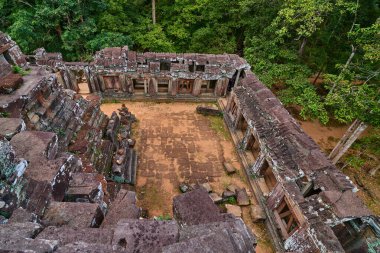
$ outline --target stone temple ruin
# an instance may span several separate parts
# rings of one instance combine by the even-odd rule
[[[240,218],[219,211],[205,189],[201,187],[175,197],[173,201],[174,220],[162,221],[141,218],[142,212],[136,204],[136,195],[132,188],[136,180],[137,158],[131,128],[136,119],[125,106],[108,118],[100,109],[101,98],[208,101],[215,101],[220,97],[227,97],[227,104],[219,103],[252,189],[260,206],[255,207],[265,215],[265,222],[277,252],[380,252],[380,221],[363,204],[356,194],[356,186],[333,165],[312,139],[305,134],[275,96],[252,74],[246,61],[235,55],[174,54],[168,53],[136,53],[126,48],[108,48],[96,53],[93,63],[64,62],[60,53],[48,53],[43,49],[36,50],[34,55],[24,56],[16,44],[6,34],[0,33],[0,131],[0,251],[9,252],[255,252],[256,238]],[[91,94],[85,98],[77,94],[80,90],[78,83],[85,81]],[[120,183],[129,185],[129,189],[120,189]]]

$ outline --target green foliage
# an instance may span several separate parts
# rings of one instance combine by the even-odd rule
[[[346,158],[346,162],[350,167],[354,167],[352,168],[358,169],[362,168],[366,161],[363,159],[357,156],[351,155]]]
[[[0,112],[0,118],[7,118],[11,115],[10,114],[9,112]]]
[[[237,201],[235,197],[232,196],[228,198],[225,200],[226,205],[227,204],[236,205],[237,203]]]
[[[165,221],[172,220],[171,216],[168,214],[164,215],[160,215],[156,217],[155,216],[155,220],[160,221]]]
[[[28,74],[30,72],[26,71],[22,68],[17,65],[13,65],[12,68],[13,73],[21,74],[23,76]]]
[[[374,129],[371,131],[365,136],[361,138],[354,143],[352,147],[357,150],[359,150],[365,153],[369,153],[373,154],[378,157],[380,156],[380,128],[376,128],[378,129]]]

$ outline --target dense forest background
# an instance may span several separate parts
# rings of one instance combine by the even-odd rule
[[[51,52],[62,52],[67,61],[90,60],[94,52],[104,47],[127,45],[132,49],[138,51],[190,52],[208,53],[236,53],[246,58],[259,78],[276,93],[287,107],[295,110],[302,118],[318,118],[322,123],[326,123],[331,119],[344,123],[350,123],[356,119],[374,126],[380,125],[379,93],[380,23],[379,0],[152,0],[0,0],[0,30],[9,33],[14,40],[18,42],[25,53],[32,53],[37,47],[44,47]]]

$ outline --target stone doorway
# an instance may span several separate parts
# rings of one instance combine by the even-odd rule
[[[180,94],[191,94],[193,90],[194,82],[194,80],[190,79],[182,79],[178,81],[177,93]]]

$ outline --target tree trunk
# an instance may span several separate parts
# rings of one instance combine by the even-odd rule
[[[355,55],[356,51],[356,47],[353,46],[355,45],[351,45],[352,50],[350,55],[338,77],[338,79],[333,85],[333,86],[329,92],[329,94],[332,94],[336,87],[337,83],[339,83],[341,80],[342,76],[344,72],[348,67],[352,60]]]
[[[307,38],[303,38],[303,40],[300,46],[299,50],[298,54],[299,52],[299,57],[302,57],[304,52],[304,48],[305,48],[307,42]]]
[[[152,15],[153,25],[157,24],[156,23],[156,1],[154,0],[152,0]]]
[[[357,119],[352,124],[338,143],[332,151],[329,156],[333,163],[334,164],[338,163],[337,162],[350,147],[354,142],[361,134],[367,127],[367,125],[363,122]]]

